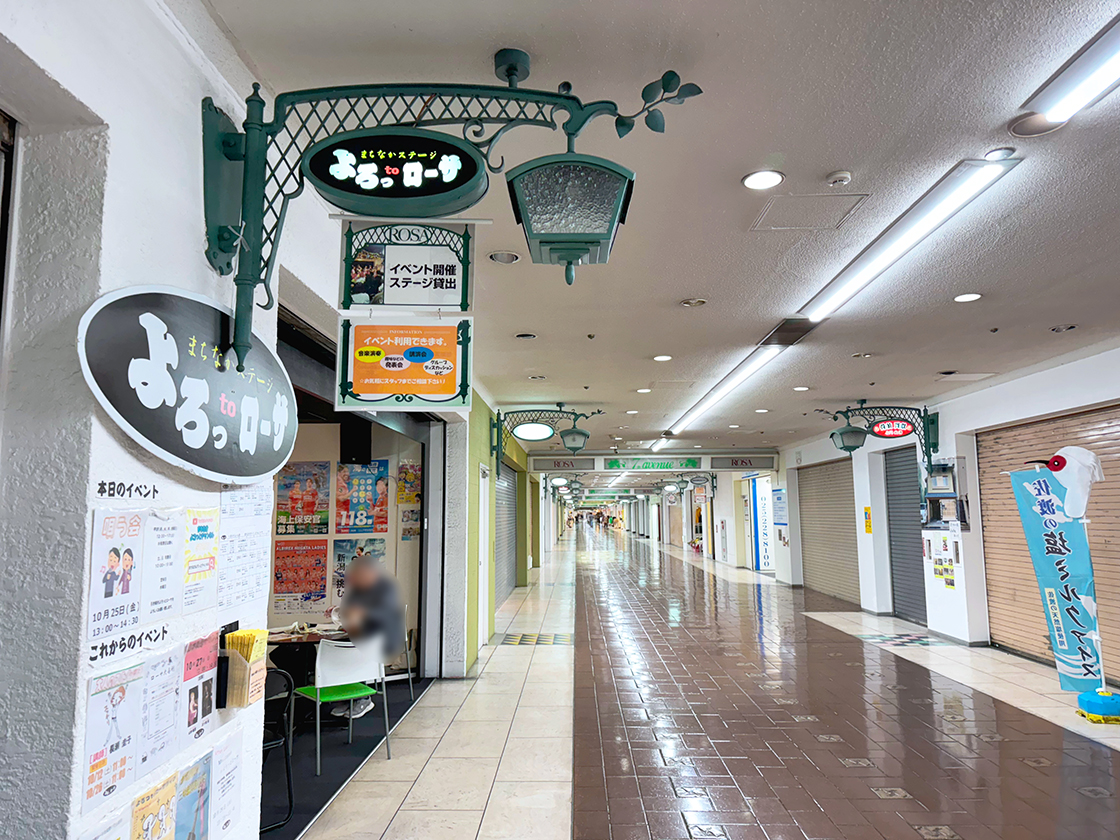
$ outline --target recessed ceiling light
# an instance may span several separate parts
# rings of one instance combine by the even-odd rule
[[[620,436],[613,436],[613,439],[617,441],[620,441],[624,439]]]
[[[522,340],[533,340],[537,338],[537,335],[532,333],[520,333],[515,335],[515,338]]]
[[[697,444],[699,445],[694,445],[694,448],[702,448],[702,445],[701,445]]]
[[[984,155],[984,159],[990,161],[996,161],[1008,159],[1015,153],[1015,149],[1011,147],[999,147],[991,150]]]
[[[545,380],[548,378],[543,375],[532,375],[527,378],[533,381],[540,381]]]
[[[629,426],[628,425],[618,426],[619,431],[620,430],[624,430],[629,428]]]
[[[764,413],[768,413],[768,409],[762,408],[758,409],[755,409],[755,413],[763,414]]]
[[[495,251],[488,255],[490,260],[503,265],[510,265],[520,261],[520,255],[514,252],[508,251]]]
[[[640,412],[636,410],[627,410],[625,413],[628,415],[635,415]]]
[[[1067,324],[1065,325],[1059,325],[1051,327],[1049,331],[1056,333],[1062,333],[1076,329],[1078,325],[1072,324]]]
[[[635,392],[639,393],[644,394],[650,393],[652,389],[648,388],[640,388]]]
[[[857,359],[866,359],[871,358],[873,354],[869,353],[855,353],[850,357]]]
[[[707,300],[703,298],[686,298],[679,302],[681,306],[692,308],[693,307],[699,307],[706,304]]]
[[[964,293],[954,297],[954,301],[961,303],[973,302],[982,298],[982,295],[978,293]]]
[[[666,362],[671,360],[673,356],[667,355],[658,355],[653,357],[653,360],[659,362]]]
[[[810,390],[808,386],[793,386],[793,390],[798,392],[802,392]]]
[[[772,188],[778,185],[784,180],[784,174],[775,170],[761,170],[749,174],[742,179],[743,186],[753,190],[764,190]]]
[[[736,424],[733,424],[728,426],[728,428],[732,429],[736,429],[740,428],[740,426]]]

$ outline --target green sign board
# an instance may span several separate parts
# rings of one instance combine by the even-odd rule
[[[654,457],[630,458],[611,458],[605,459],[604,470],[692,470],[701,468],[701,458],[662,458]]]

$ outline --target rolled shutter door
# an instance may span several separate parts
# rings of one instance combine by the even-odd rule
[[[920,507],[921,503],[920,480],[916,448],[910,447],[885,452],[885,471],[890,559],[894,613],[898,617],[924,625],[927,621]]]
[[[798,492],[801,528],[803,579],[806,587],[856,604],[860,603],[859,578],[856,539],[854,487],[851,460],[845,460],[798,469]]]
[[[516,586],[516,553],[517,511],[516,476],[512,470],[504,468],[497,480],[495,491],[496,498],[495,517],[495,607],[500,608]]]

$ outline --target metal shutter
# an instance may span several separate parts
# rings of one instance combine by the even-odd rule
[[[1120,514],[1120,408],[1116,406],[977,434],[980,500],[990,631],[993,643],[1052,663],[1049,634],[1034,573],[1009,478],[1001,472],[1022,469],[1025,461],[1050,458],[1062,445],[1084,446],[1101,458],[1106,481],[1094,485],[1086,517],[1091,521],[1087,528],[1094,569],[1100,630],[1103,640],[1105,670],[1108,678],[1120,680]]]
[[[890,559],[894,613],[898,617],[924,625],[927,621],[921,528],[920,506],[921,502],[920,480],[916,448],[910,447],[885,452],[885,471]]]
[[[504,468],[496,483],[495,532],[495,608],[500,608],[516,586],[517,503],[516,476],[512,470]]]
[[[798,492],[801,528],[803,579],[806,587],[859,605],[860,599],[856,538],[854,486],[851,460],[846,460],[798,469]]]

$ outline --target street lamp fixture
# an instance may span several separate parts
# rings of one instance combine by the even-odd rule
[[[817,409],[820,413],[830,415],[835,422],[843,418],[845,425],[833,431],[829,436],[837,449],[849,453],[856,451],[863,446],[868,435],[888,439],[898,439],[914,434],[918,439],[927,473],[932,470],[932,458],[939,448],[939,425],[937,412],[931,413],[925,408],[898,406],[868,406],[862,398],[855,407],[850,406],[839,410]],[[860,426],[852,424],[853,418],[861,421],[866,425]]]
[[[578,427],[577,421],[605,413],[601,409],[588,414],[565,410],[563,403],[557,403],[556,409],[529,409],[512,411],[504,414],[500,411],[490,421],[491,440],[490,445],[491,454],[497,456],[497,469],[500,475],[502,456],[508,435],[524,440],[537,442],[550,439],[554,434],[558,434],[564,447],[574,454],[582,450],[590,436],[589,432]],[[558,428],[561,424],[571,421],[571,428]]]

